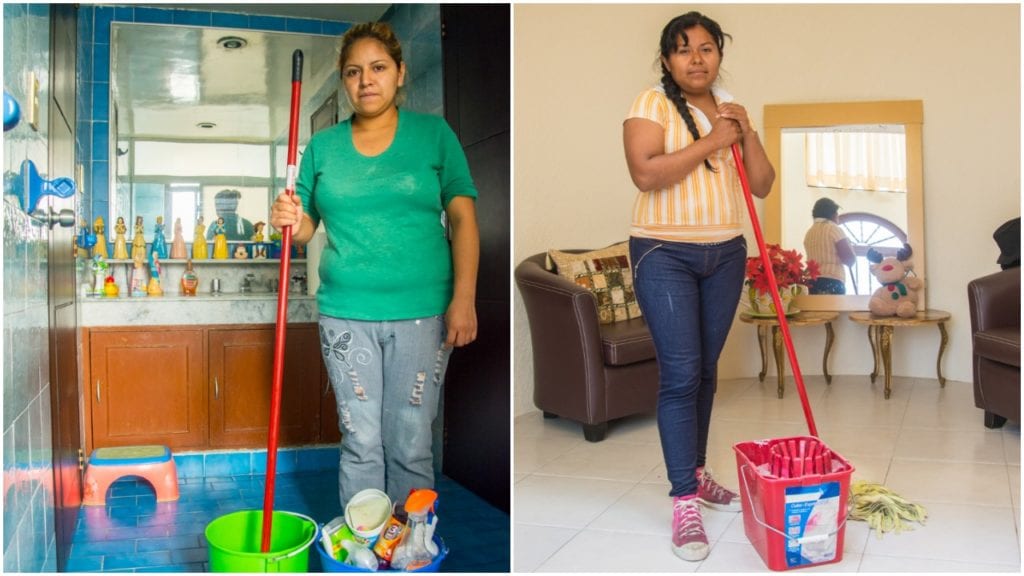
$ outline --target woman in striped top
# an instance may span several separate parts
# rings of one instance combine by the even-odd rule
[[[660,372],[658,425],[674,506],[672,549],[681,558],[695,562],[707,556],[709,548],[698,503],[729,511],[740,511],[739,495],[719,485],[704,467],[718,359],[735,315],[744,278],[747,245],[742,235],[742,189],[730,148],[733,143],[740,144],[753,195],[766,197],[776,176],[744,108],[716,84],[726,36],[717,23],[698,12],[689,12],[670,21],[662,32],[660,44],[661,82],[638,96],[624,124],[625,155],[632,179],[639,190],[634,206],[630,238],[630,252],[637,296],[654,340]]]

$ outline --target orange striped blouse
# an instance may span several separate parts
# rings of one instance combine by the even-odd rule
[[[741,220],[743,207],[742,190],[736,167],[730,148],[722,148],[707,158],[718,172],[710,172],[703,163],[680,181],[667,188],[638,192],[634,204],[630,234],[634,236],[689,243],[711,243],[725,241],[742,234]],[[636,98],[627,118],[643,118],[659,123],[664,129],[664,146],[666,154],[679,150],[694,142],[681,116],[660,85],[645,91]],[[711,131],[711,123],[701,111],[688,103],[701,137],[706,136]],[[719,102],[733,100],[729,94],[716,87],[711,90]]]

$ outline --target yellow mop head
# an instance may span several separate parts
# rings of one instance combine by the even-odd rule
[[[849,519],[865,521],[876,531],[878,538],[882,537],[883,533],[892,531],[900,532],[914,528],[903,521],[916,522],[923,525],[927,517],[926,509],[922,506],[909,501],[881,485],[861,480],[852,482],[850,489],[851,509]]]

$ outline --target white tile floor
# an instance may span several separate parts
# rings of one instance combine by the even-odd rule
[[[949,381],[943,390],[935,379],[894,378],[892,398],[884,400],[881,381],[872,385],[866,376],[835,376],[829,386],[820,375],[804,377],[820,438],[855,466],[853,478],[879,482],[928,509],[928,523],[899,534],[887,533],[881,539],[862,522],[851,521],[846,528],[842,562],[806,568],[813,572],[1020,572],[1020,425],[1009,421],[1001,430],[985,429],[981,410],[975,408],[971,383]],[[613,422],[603,443],[585,442],[579,424],[560,419],[546,420],[537,411],[515,419],[514,572],[768,572],[768,568],[744,534],[742,515],[704,509],[705,527],[712,545],[708,559],[694,563],[679,560],[670,550],[671,502],[653,413]],[[777,399],[774,378],[720,381],[712,424],[708,462],[722,482],[735,490],[738,483],[733,445],[741,441],[808,434],[799,396],[789,379],[785,399]]]

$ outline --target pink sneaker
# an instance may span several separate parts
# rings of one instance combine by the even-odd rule
[[[699,561],[705,559],[709,553],[709,544],[704,528],[699,504],[697,499],[694,495],[674,497],[673,502],[674,507],[672,533],[672,549],[677,556],[688,561]]]
[[[740,499],[738,494],[727,489],[716,482],[708,468],[698,468],[697,479],[698,477],[698,486],[697,499],[703,504],[713,509],[730,512],[740,512],[741,508]]]

